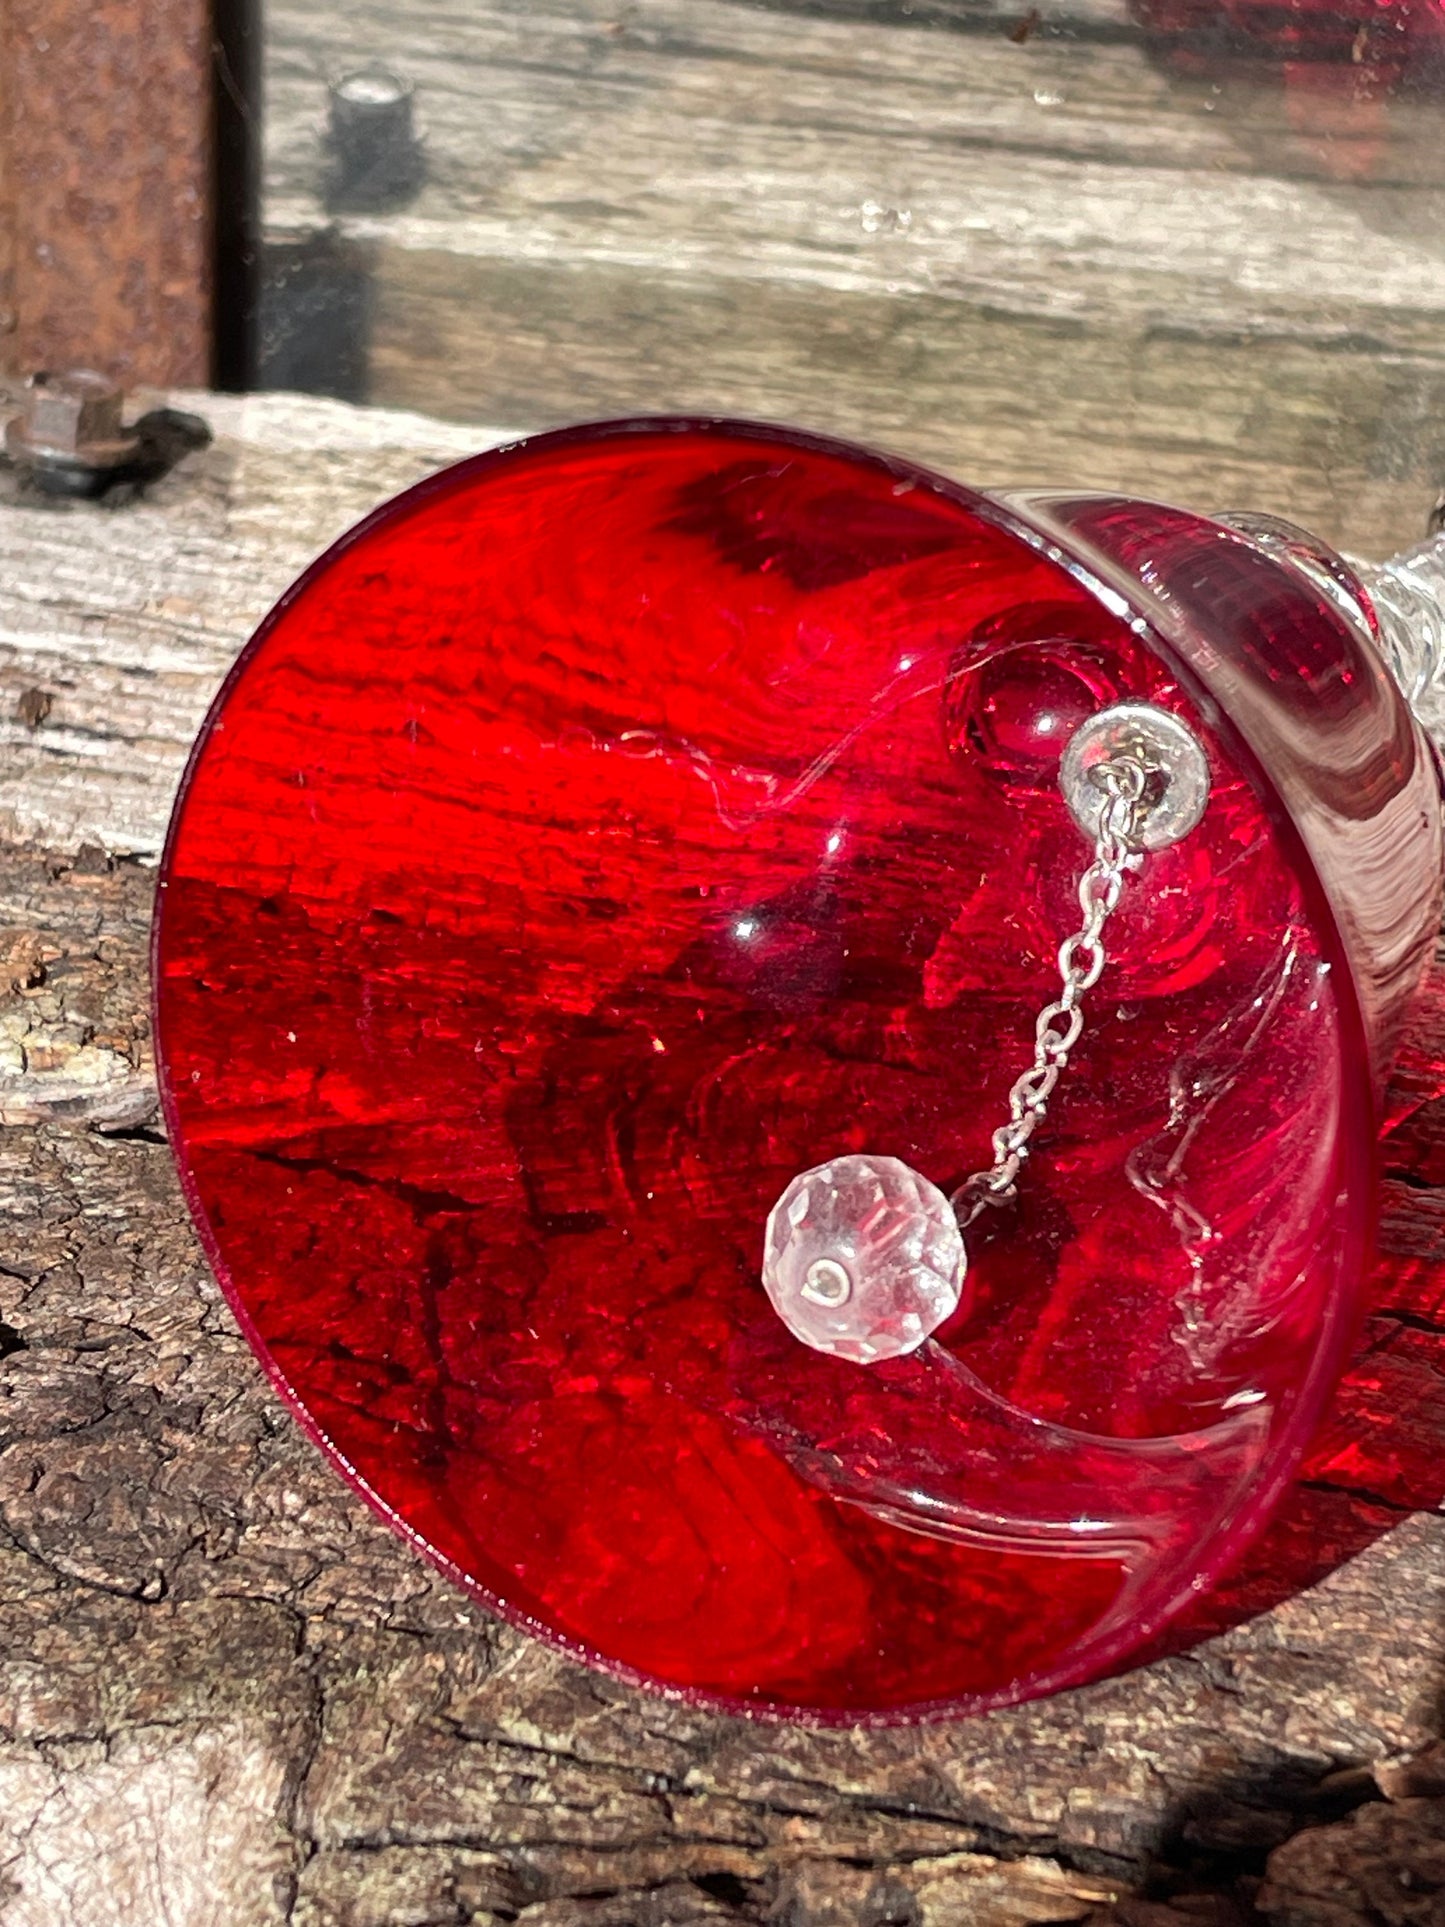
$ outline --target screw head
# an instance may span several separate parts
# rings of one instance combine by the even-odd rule
[[[342,74],[331,85],[332,116],[343,121],[388,116],[401,109],[403,102],[409,103],[413,94],[412,84],[401,76],[383,68],[368,68]],[[409,105],[405,110],[409,120]]]

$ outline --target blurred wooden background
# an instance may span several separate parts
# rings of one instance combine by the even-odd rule
[[[1194,60],[1112,0],[1039,7],[1011,0],[867,17],[703,0],[555,0],[543,10],[474,0],[333,6],[274,0],[265,45],[263,379],[455,419],[539,425],[586,417],[692,409],[787,419],[895,447],[970,480],[1121,485],[1205,506],[1267,507],[1363,550],[1387,550],[1413,535],[1445,472],[1445,187],[1439,164],[1442,95],[1420,65],[1384,79],[1365,61],[1299,66],[1266,49]],[[375,62],[413,82],[426,179],[401,207],[358,213],[338,197],[325,141],[328,79]]]

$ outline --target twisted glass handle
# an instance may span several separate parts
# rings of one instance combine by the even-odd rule
[[[1377,645],[1417,720],[1439,750],[1445,755],[1445,537],[1442,533],[1382,564],[1350,563],[1371,597],[1379,623]]]

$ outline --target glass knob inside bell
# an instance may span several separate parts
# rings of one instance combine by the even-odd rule
[[[797,1175],[780,1197],[767,1220],[763,1281],[775,1309],[794,1336],[813,1348],[862,1364],[913,1353],[958,1307],[966,1266],[963,1240],[953,1208],[938,1187],[896,1157],[848,1154]]]

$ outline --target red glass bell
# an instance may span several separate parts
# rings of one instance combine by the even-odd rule
[[[1402,574],[1376,584],[1388,635],[1359,576],[1281,524],[1222,522],[1109,496],[982,497],[907,464],[784,429],[644,421],[549,435],[450,469],[379,511],[314,566],[265,623],[231,676],[198,746],[172,823],[156,935],[158,1049],[173,1146],[212,1262],[271,1374],[350,1479],[460,1581],[525,1625],[618,1672],[730,1704],[841,1719],[988,1706],[1078,1680],[1117,1662],[1208,1584],[1269,1515],[1312,1434],[1355,1332],[1371,1213],[1379,1091],[1440,910],[1441,826],[1435,759],[1383,660],[1413,647]],[[1082,724],[1120,703],[1177,718],[1208,759],[1208,801],[1190,834],[1140,857],[1109,923],[1107,966],[1010,1206],[973,1224],[958,1309],[907,1354],[869,1365],[798,1342],[760,1283],[768,1213],[800,1172],[862,1155],[897,1162],[945,1193],[981,1166],[1058,978],[1090,846],[1060,791],[1060,760]]]

